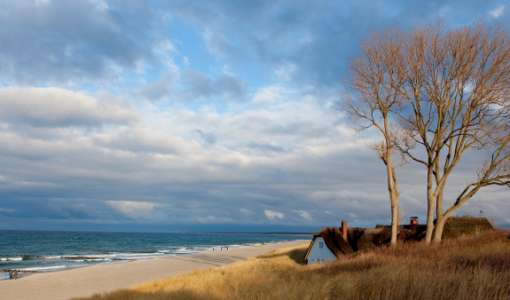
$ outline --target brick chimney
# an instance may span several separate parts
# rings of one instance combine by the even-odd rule
[[[343,241],[348,241],[348,225],[347,221],[343,220],[341,222],[341,230],[342,238],[345,240]]]

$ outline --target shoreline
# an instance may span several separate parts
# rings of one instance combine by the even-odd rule
[[[251,245],[229,246],[229,250],[218,251],[210,249],[187,255],[165,256],[147,259],[128,261],[118,261],[75,268],[45,272],[39,272],[14,280],[0,280],[0,294],[7,299],[21,299],[60,300],[90,296],[94,294],[107,292],[130,287],[146,282],[160,279],[197,270],[223,266],[238,261],[261,255],[276,249],[294,245],[301,244],[306,240],[294,240],[292,241],[268,243],[259,245]]]
[[[296,240],[297,239],[289,239],[278,241],[268,241],[222,244],[211,244],[213,245],[201,244],[184,246],[156,247],[162,249],[155,249],[151,251],[121,251],[93,252],[61,254],[40,254],[18,255],[0,257],[0,280],[20,279],[35,274],[62,271],[79,268],[89,267],[101,264],[110,264],[122,262],[128,262],[175,256],[186,256],[210,250],[215,251],[219,251],[242,246],[252,246],[263,245],[269,243],[284,242]]]

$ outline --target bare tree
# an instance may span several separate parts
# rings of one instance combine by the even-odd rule
[[[367,126],[376,128],[384,139],[377,148],[380,157],[386,166],[388,187],[392,212],[392,242],[396,242],[396,235],[398,223],[398,190],[392,155],[396,148],[405,157],[423,166],[426,172],[427,216],[426,242],[441,240],[446,221],[454,212],[471,199],[484,187],[496,185],[510,186],[510,65],[510,39],[507,33],[500,31],[490,31],[480,26],[463,28],[447,32],[435,27],[426,28],[409,33],[394,31],[372,39],[365,45],[363,56],[354,63],[354,88],[358,93],[350,107],[353,115],[366,122]],[[450,178],[468,152],[472,152],[479,157],[485,158],[485,162],[479,167],[476,179],[464,187],[445,209],[444,194]]]
[[[398,36],[375,36],[364,46],[364,55],[353,63],[353,88],[357,92],[350,104],[350,114],[361,121],[364,127],[375,128],[382,137],[382,141],[375,147],[380,158],[385,165],[387,182],[391,211],[391,246],[397,245],[397,240],[399,221],[399,193],[397,183],[397,177],[394,166],[393,157],[398,132],[393,115],[399,109],[402,99],[402,89],[405,82],[405,70],[399,62],[403,59],[402,52],[402,42]]]
[[[450,216],[484,187],[492,185],[510,185],[510,140],[509,119],[510,65],[510,40],[507,34],[501,31],[491,32],[481,27],[471,28],[470,27],[446,32],[436,28],[429,28],[405,34],[403,51],[405,58],[403,63],[406,70],[404,90],[405,108],[400,110],[401,123],[407,135],[395,145],[406,156],[425,167],[427,176],[427,242],[441,240],[445,223]],[[478,150],[476,154],[486,155],[487,160],[479,169],[477,179],[463,188],[451,205],[444,210],[444,192],[453,171],[458,167],[466,153],[471,150]],[[397,90],[402,93],[402,86]]]

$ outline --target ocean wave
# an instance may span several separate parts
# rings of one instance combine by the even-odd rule
[[[198,247],[191,248],[185,247],[181,247],[179,248],[174,250],[172,254],[183,255],[196,253],[201,251],[197,249]]]
[[[10,279],[10,276],[8,272],[0,272],[0,280],[6,280]]]
[[[164,249],[162,250],[157,250],[157,253],[166,254],[171,254],[172,252],[172,250]]]
[[[22,261],[23,259],[23,257],[19,256],[15,256],[17,257],[0,257],[0,262],[15,262]]]
[[[60,255],[50,255],[46,256],[41,256],[41,259],[48,260],[57,260],[62,259],[62,256]]]
[[[79,263],[95,263],[106,262],[110,262],[114,259],[108,258],[75,258],[71,259],[67,259],[65,260]]]
[[[163,256],[167,254],[159,252],[152,252],[150,253],[118,253],[114,255],[112,259],[115,260],[139,260],[150,259]]]
[[[27,255],[0,257],[0,263],[8,264],[12,264],[13,268],[20,267],[24,267],[23,271],[37,272],[63,269],[69,267],[80,267],[92,264],[101,263],[110,263],[116,261],[126,261],[145,260],[168,256],[183,255],[189,255],[205,251],[209,251],[223,247],[234,248],[246,246],[257,246],[265,244],[267,242],[253,242],[251,243],[228,244],[220,245],[204,245],[182,246],[170,246],[167,248],[159,249],[152,252],[120,252],[72,254]],[[24,263],[18,266],[22,261],[34,261],[34,263]],[[50,266],[40,266],[41,262],[43,264],[50,264]]]
[[[76,261],[96,261],[111,260],[116,256],[112,254],[76,254],[74,255],[63,255],[62,254],[61,259],[65,260]]]
[[[19,272],[46,272],[64,269],[71,267],[67,265],[56,265],[54,266],[45,266],[37,267],[19,268],[14,269]]]

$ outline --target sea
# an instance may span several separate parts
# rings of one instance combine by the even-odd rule
[[[106,264],[121,261],[128,261],[148,259],[167,256],[190,255],[197,252],[217,247],[227,246],[232,247],[306,239],[310,238],[310,234],[282,233],[164,233],[132,233],[110,232],[74,232],[52,231],[0,231],[0,280],[9,280],[9,271],[15,270],[23,276],[29,274],[39,272],[47,272],[89,266],[95,264]]]

